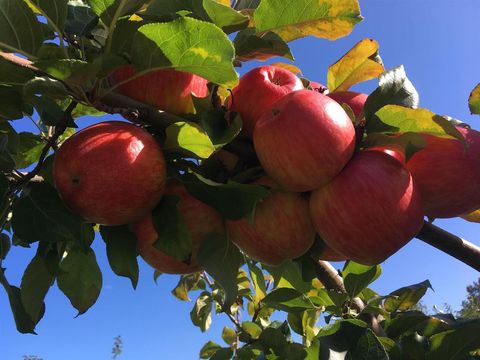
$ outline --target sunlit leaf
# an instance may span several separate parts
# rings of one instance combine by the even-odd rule
[[[215,147],[206,132],[197,124],[188,122],[178,122],[166,128],[166,140],[164,146],[164,150],[169,151],[176,151],[185,152],[189,155],[193,155],[203,159],[207,158],[215,151]]]
[[[380,276],[381,272],[381,268],[379,265],[373,266],[369,266],[356,263],[352,261],[347,261],[342,271],[342,275],[344,279],[344,284],[348,295],[352,298],[356,296],[371,283]]]
[[[385,300],[384,305],[385,309],[390,312],[401,310],[408,310],[418,302],[425,294],[428,289],[433,289],[429,281],[425,280],[423,282],[398,289],[389,294],[389,297]]]
[[[469,108],[472,114],[480,114],[480,84],[478,84],[472,91],[469,97],[468,104],[469,102]]]
[[[279,56],[284,57],[293,61],[294,58],[288,45],[280,36],[273,32],[268,32],[261,36],[256,33],[254,28],[248,28],[239,32],[236,36],[233,42],[236,53],[236,60],[243,61],[255,60],[264,61],[274,56]]]

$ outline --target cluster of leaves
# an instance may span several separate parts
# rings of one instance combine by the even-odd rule
[[[0,239],[0,259],[4,260],[11,245],[28,247],[38,242],[36,254],[25,270],[20,287],[10,285],[0,265],[0,282],[6,290],[19,332],[32,332],[45,311],[44,297],[55,281],[81,315],[96,302],[102,286],[102,274],[91,246],[96,230],[105,242],[109,263],[116,274],[130,278],[134,288],[138,280],[136,240],[127,227],[98,227],[88,223],[65,207],[54,187],[51,174],[52,152],[75,130],[75,119],[85,115],[102,115],[103,111],[120,112],[122,106],[110,107],[104,102],[116,90],[108,82],[109,73],[130,62],[142,75],[154,70],[171,68],[199,75],[211,81],[211,93],[206,99],[195,99],[196,114],[184,118],[160,116],[160,122],[139,119],[160,141],[167,157],[170,173],[180,178],[191,194],[215,208],[227,219],[252,218],[257,201],[268,195],[266,188],[245,184],[261,173],[251,145],[235,139],[241,128],[241,120],[222,106],[228,90],[237,84],[238,76],[234,68],[249,60],[266,60],[275,56],[295,60],[287,42],[306,36],[315,36],[333,40],[349,34],[361,18],[357,0],[290,1],[268,0],[241,0],[235,1],[125,0],[0,0],[0,220],[2,232]],[[459,321],[449,317],[429,316],[410,310],[429,286],[425,283],[402,289],[383,298],[365,287],[379,275],[379,269],[348,263],[343,271],[346,292],[330,291],[314,279],[310,257],[276,267],[261,267],[247,259],[225,237],[211,236],[203,242],[197,259],[206,273],[183,276],[173,293],[179,298],[188,301],[188,291],[201,290],[191,313],[193,323],[204,331],[209,327],[212,311],[225,313],[234,323],[235,329],[225,328],[223,335],[227,348],[209,342],[201,351],[201,358],[266,358],[319,358],[328,353],[348,351],[352,358],[406,358],[418,351],[429,358],[442,359],[453,351],[449,344],[470,339],[468,334],[478,330],[479,323]],[[348,90],[352,85],[381,76],[379,86],[369,97],[362,118],[354,119],[351,109],[346,108],[357,126],[366,125],[361,147],[398,142],[411,153],[423,145],[419,131],[436,135],[462,137],[448,119],[418,107],[418,94],[401,67],[385,72],[374,40],[365,38],[328,69],[328,86],[331,92]],[[181,259],[187,255],[182,222],[175,209],[176,200],[166,198],[155,211],[155,223],[173,236],[160,250]],[[386,337],[373,333],[363,316],[380,315]],[[17,132],[15,122],[21,119],[33,121],[39,133]],[[469,102],[472,112],[479,113],[480,91],[478,86],[472,93]],[[289,317],[283,322],[269,320],[275,310],[287,312]],[[458,356],[480,345],[473,338]],[[366,306],[362,309],[351,309],[357,296]],[[331,324],[320,328],[317,324],[323,313]],[[244,308],[252,319],[240,322],[239,315]],[[303,345],[292,342],[292,331],[303,338]],[[278,64],[290,69],[292,65]]]

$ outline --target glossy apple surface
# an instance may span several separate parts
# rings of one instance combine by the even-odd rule
[[[254,134],[254,145],[258,158],[266,173],[283,188],[293,191],[309,191],[320,187],[327,183],[341,171],[353,154],[355,143],[355,130],[349,117],[339,104],[325,95],[305,89],[288,94],[273,105],[258,121]]]
[[[279,67],[271,66],[261,66],[253,69],[240,78],[238,86],[233,89],[231,97],[229,99],[230,109],[238,113],[241,117],[243,123],[242,134],[248,138],[252,137],[255,125],[264,112],[270,109],[271,105],[285,95],[293,91],[303,89],[303,84],[297,76],[288,70]]]
[[[254,216],[253,224],[244,219],[236,221],[227,221],[227,227],[230,239],[246,254],[256,260],[269,265],[278,265],[287,260],[301,256],[310,248],[314,241],[315,235],[309,212],[308,200],[297,193],[287,192],[274,188],[269,196],[257,204]],[[276,187],[271,180],[264,178],[254,183]]]
[[[56,153],[53,166],[55,185],[60,195],[64,201],[72,210],[91,222],[106,225],[120,225],[132,222],[143,216],[153,209],[162,196],[166,181],[166,165],[162,150],[154,137],[145,130],[132,124],[118,121],[109,121],[93,125],[82,130],[65,141]]]
[[[199,97],[204,97],[208,95],[207,80],[191,73],[182,72],[171,69],[166,69],[162,70],[156,70],[119,85],[116,91],[135,100],[151,105],[161,110],[174,114],[181,115],[195,112],[192,99],[192,95]],[[116,70],[110,75],[109,80],[112,86],[133,77],[137,72],[133,66],[127,65]]]
[[[169,182],[165,190],[165,194],[178,196],[180,200],[177,207],[183,219],[187,231],[190,237],[192,244],[192,249],[190,261],[186,263],[155,248],[154,245],[158,238],[162,242],[162,233],[158,234],[153,224],[151,214],[149,214],[139,221],[129,226],[137,238],[137,245],[139,253],[148,264],[160,272],[164,273],[179,274],[183,274],[195,272],[200,270],[197,260],[197,255],[199,247],[205,236],[211,233],[218,233],[223,234],[225,231],[225,227],[222,217],[217,211],[190,195],[181,183],[175,181]]]
[[[365,103],[369,95],[361,93],[349,91],[340,91],[338,92],[334,92],[327,95],[328,96],[340,104],[340,105],[344,103],[348,105],[352,110],[354,114],[357,118],[361,115]]]
[[[385,153],[399,161],[400,163],[405,164],[405,157],[404,152],[402,149],[393,147],[394,146],[374,146],[369,148],[365,149],[365,151],[377,151]]]
[[[313,222],[317,232],[329,247],[350,259],[359,263],[368,265],[379,264],[397,251],[418,233],[423,223],[423,206],[420,194],[414,183],[411,175],[400,162],[385,153],[372,151],[366,151],[356,155],[336,178],[325,186],[313,192],[310,199],[310,208]]]
[[[476,210],[480,207],[480,132],[468,128],[458,127],[466,141],[466,148],[461,140],[450,138],[441,138],[425,134],[426,146],[411,157],[406,165],[412,174],[421,192],[425,205],[426,215],[432,218],[446,218],[453,217]]]

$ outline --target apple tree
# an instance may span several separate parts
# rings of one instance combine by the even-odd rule
[[[180,274],[173,295],[184,302],[193,297],[192,324],[205,332],[210,326],[213,312],[224,314],[232,323],[221,332],[225,344],[206,343],[200,351],[201,359],[464,359],[480,347],[480,320],[456,318],[450,314],[426,315],[414,307],[430,287],[429,281],[399,288],[384,296],[368,287],[381,273],[380,264],[415,236],[480,271],[480,248],[433,225],[433,219],[462,216],[478,222],[480,170],[480,134],[457,120],[420,107],[418,94],[401,66],[386,70],[380,56],[378,43],[371,38],[360,41],[327,69],[327,86],[302,77],[298,66],[281,62],[256,68],[240,78],[236,70],[244,63],[278,57],[294,60],[288,42],[308,36],[334,40],[348,35],[362,19],[359,1],[213,0],[0,0],[0,265],[12,246],[37,248],[19,284],[10,284],[6,269],[0,266],[0,281],[9,300],[18,331],[31,334],[45,313],[45,295],[55,283],[81,315],[94,305],[102,289],[102,274],[91,246],[97,232],[103,240],[112,271],[137,285],[139,255],[155,269],[155,278],[163,273]],[[80,131],[79,117],[115,114],[115,121],[101,122]],[[370,95],[351,92],[352,85],[378,78],[378,87]],[[467,99],[472,113],[480,114],[480,84]],[[37,132],[18,132],[19,121],[33,121]],[[347,261],[339,272],[327,261]]]

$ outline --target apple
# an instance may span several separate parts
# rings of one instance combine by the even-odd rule
[[[282,187],[288,190],[300,192],[313,190],[324,185],[334,178],[343,168],[350,159],[353,153],[355,145],[355,130],[350,118],[339,104],[325,95],[320,93],[304,89],[286,95],[272,106],[258,121],[254,133],[254,145],[258,158],[266,173]]]
[[[416,235],[421,229],[423,222],[423,205],[420,193],[416,186],[410,173],[401,163],[386,153],[375,151],[365,151],[358,154],[352,159],[341,173],[325,186],[312,192],[310,200],[310,207],[313,223],[316,230],[325,243],[335,251],[358,263],[369,265],[379,264],[397,251]]]
[[[340,104],[346,103],[352,110],[356,118],[360,117],[362,113],[365,103],[369,95],[365,94],[351,91],[339,91],[337,92],[330,93],[326,96],[328,96]]]
[[[309,81],[309,85],[308,89],[313,90],[311,91],[315,91],[325,94],[329,93],[328,92],[328,88],[324,85],[318,82],[313,81]]]
[[[319,259],[317,260],[332,261],[336,262],[345,261],[349,259],[345,256],[337,252],[330,247],[323,241],[322,240],[317,238],[316,241],[316,245],[319,250],[316,257]]]
[[[299,193],[287,192],[280,189],[269,178],[261,178],[253,183],[260,185],[266,185],[272,188],[272,193],[256,205],[253,223],[245,219],[234,221],[227,221],[227,228],[230,239],[240,249],[251,258],[268,265],[279,265],[285,261],[303,255],[312,245],[315,239],[315,232],[310,218],[308,200]]]
[[[140,220],[130,225],[130,228],[137,238],[137,247],[140,255],[148,264],[160,272],[174,274],[183,274],[195,272],[201,270],[197,260],[197,256],[198,250],[205,236],[211,233],[219,233],[223,234],[225,231],[225,226],[221,215],[215,210],[189,194],[186,190],[183,184],[177,181],[169,181],[165,190],[165,194],[178,196],[180,200],[177,206],[191,240],[192,244],[192,249],[190,261],[186,263],[174,257],[168,255],[154,247],[154,245],[158,238],[162,242],[162,233],[158,234],[153,224],[151,213]]]
[[[192,99],[192,95],[199,97],[204,97],[208,95],[207,80],[194,74],[179,71],[172,69],[162,69],[153,71],[132,79],[118,86],[117,91],[121,94],[143,103],[148,104],[166,112],[179,115],[194,113],[195,111]],[[126,65],[115,70],[109,77],[110,84],[113,86],[134,76],[138,73],[132,65]]]
[[[364,149],[364,151],[379,151],[389,155],[390,156],[394,158],[402,164],[405,165],[405,153],[403,149],[397,148],[393,145],[390,145],[386,146],[375,146]]]
[[[118,121],[107,121],[87,127],[66,140],[56,152],[53,165],[54,182],[59,194],[67,206],[90,222],[111,226],[127,224],[142,217],[154,208],[162,196],[166,181],[166,165],[163,153],[155,138],[144,129],[129,123]]]
[[[257,121],[265,111],[270,109],[271,105],[285,95],[293,91],[299,90],[304,88],[302,81],[294,74],[290,71],[276,66],[264,66],[255,68],[244,75],[240,80],[238,86],[232,90],[232,94],[229,99],[230,110],[237,112],[243,121],[242,134],[251,139]]]
[[[431,218],[444,218],[455,217],[476,210],[480,208],[480,133],[470,128],[457,127],[465,139],[466,145],[458,139],[450,138],[442,138],[426,134],[422,134],[427,143],[425,147],[412,155],[406,165],[412,174],[421,192],[425,205],[425,214]]]

